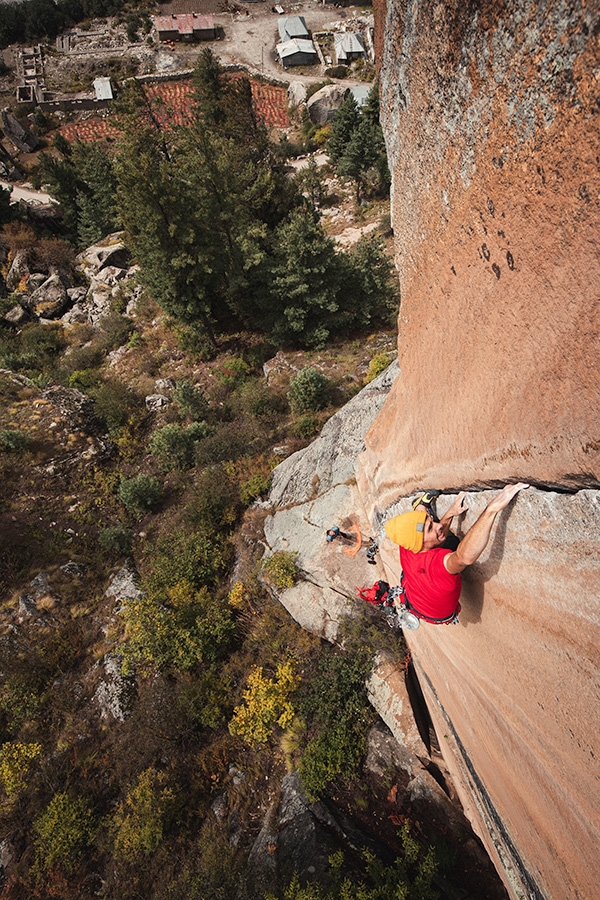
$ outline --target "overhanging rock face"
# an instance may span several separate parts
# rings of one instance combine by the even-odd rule
[[[376,4],[376,31],[379,44],[382,117],[393,178],[393,222],[402,295],[399,325],[399,362],[402,375],[368,439],[366,468],[370,494],[375,489],[378,502],[423,485],[481,486],[516,477],[550,486],[589,487],[600,482],[600,396],[597,373],[600,320],[600,171],[598,153],[600,131],[598,5],[576,0],[572,3],[514,0],[455,3],[388,0],[387,10]]]
[[[408,637],[447,761],[457,777],[463,801],[514,897],[595,900],[600,878],[600,727],[597,714],[599,696],[600,592],[598,487],[600,482],[600,392],[597,385],[600,332],[600,186],[599,145],[600,11],[596,4],[511,0],[462,4],[390,1],[376,6],[383,121],[393,178],[393,216],[402,299],[399,323],[399,376],[366,439],[357,479],[364,508],[373,523],[386,516],[395,502],[421,488],[474,488],[467,527],[489,497],[484,490],[511,479],[534,483],[499,520],[488,551],[465,581],[461,622],[457,627],[425,626]],[[382,552],[392,581],[398,566],[390,547]]]

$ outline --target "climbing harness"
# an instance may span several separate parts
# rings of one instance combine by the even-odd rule
[[[377,607],[383,612],[390,627],[399,627],[408,630],[418,630],[421,619],[431,624],[458,624],[458,615],[460,611],[460,604],[455,612],[450,616],[443,618],[435,618],[424,615],[415,609],[408,599],[405,589],[402,585],[390,586],[387,582],[380,580],[369,587],[357,588],[357,592],[359,597],[372,605]]]

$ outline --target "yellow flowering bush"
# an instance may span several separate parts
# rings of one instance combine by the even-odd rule
[[[41,744],[35,743],[5,742],[0,749],[0,780],[8,797],[12,797],[26,788],[26,780],[33,762],[42,752]]]
[[[295,666],[292,660],[278,666],[274,680],[264,676],[262,667],[255,667],[248,677],[247,688],[243,693],[244,703],[235,708],[233,717],[229,725],[230,734],[239,736],[253,747],[268,740],[276,724],[283,728],[288,728],[294,717],[294,708],[289,698],[300,682],[300,678],[295,674]]]
[[[229,592],[228,599],[229,604],[235,609],[241,609],[244,604],[244,586],[241,581],[237,581]]]
[[[156,850],[162,840],[164,828],[169,815],[173,809],[175,798],[174,791],[166,784],[167,778],[166,774],[150,768],[141,773],[135,786],[129,791],[124,800],[118,805],[111,824],[114,840],[114,849],[116,854],[126,860],[133,860],[139,854],[147,855]]]

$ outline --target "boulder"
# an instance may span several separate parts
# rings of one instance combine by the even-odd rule
[[[100,708],[101,718],[105,720],[115,720],[122,723],[129,715],[135,698],[137,686],[135,676],[122,674],[122,655],[115,653],[110,653],[105,656],[103,661],[104,677],[97,686],[94,697]]]
[[[24,250],[18,250],[15,254],[6,278],[6,285],[8,292],[15,292],[22,280],[27,279],[29,275],[29,271],[27,259],[27,252]]]
[[[294,81],[288,85],[288,101],[291,106],[297,106],[306,101],[307,93],[306,85],[302,82]]]
[[[21,618],[36,616],[38,614],[38,610],[35,596],[24,593],[19,596],[17,612],[17,615]]]
[[[43,284],[47,280],[48,276],[42,273],[34,273],[29,276],[27,283],[27,288],[30,294],[32,293]]]
[[[153,412],[161,409],[172,402],[170,398],[163,394],[154,394],[146,396],[145,400],[146,410]]]
[[[130,253],[121,239],[122,233],[115,233],[83,251],[76,258],[80,268],[89,276],[100,271],[108,266],[124,269],[128,269],[130,265]]]
[[[307,108],[311,121],[316,124],[325,124],[331,121],[347,96],[349,89],[336,84],[332,84],[325,86],[311,96],[307,103]]]
[[[157,392],[162,394],[171,393],[175,390],[176,386],[176,381],[171,378],[160,378],[155,381],[155,387]]]
[[[138,585],[139,581],[139,576],[132,561],[128,560],[111,579],[110,583],[105,592],[105,597],[114,599],[117,606],[122,606],[126,600],[133,599],[137,599],[143,595]]]
[[[18,326],[23,324],[30,319],[30,313],[21,304],[17,304],[9,310],[3,317],[5,321],[14,326]]]
[[[53,274],[46,279],[41,286],[34,290],[29,299],[29,307],[34,315],[39,318],[53,319],[58,318],[63,315],[70,301],[67,291],[59,275]]]

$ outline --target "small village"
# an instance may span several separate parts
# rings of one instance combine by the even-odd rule
[[[359,105],[364,103],[374,76],[373,17],[354,7],[340,9],[314,3],[288,8],[251,3],[229,6],[226,12],[177,12],[144,18],[138,31],[113,19],[95,20],[60,34],[53,44],[8,48],[3,52],[6,72],[0,79],[0,103],[2,107],[2,140],[0,144],[0,178],[17,186],[27,181],[32,154],[43,148],[48,123],[69,140],[111,140],[117,135],[111,118],[113,104],[126,80],[136,77],[163,103],[171,122],[181,125],[187,114],[194,64],[203,48],[209,46],[227,68],[249,73],[257,110],[269,128],[290,129],[288,106],[305,102],[307,85],[332,82],[325,113],[317,102],[310,117],[321,124],[329,121],[349,88]]]

